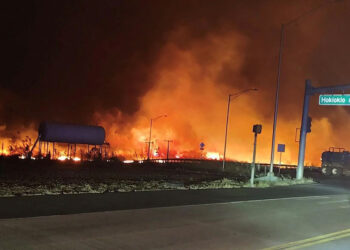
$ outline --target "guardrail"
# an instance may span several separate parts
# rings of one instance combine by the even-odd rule
[[[149,161],[156,163],[188,163],[192,164],[211,163],[221,163],[222,165],[222,160],[204,159],[183,158],[173,158],[169,159],[152,159]],[[274,164],[274,168],[289,169],[294,169],[298,166],[297,165],[291,164]],[[226,160],[227,163],[250,166],[252,164],[248,162],[229,161]],[[256,163],[256,167],[259,168],[265,168],[270,167],[270,163]],[[305,166],[305,168],[316,169],[320,168],[319,167],[311,166]]]

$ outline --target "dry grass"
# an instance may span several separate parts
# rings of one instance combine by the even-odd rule
[[[15,185],[17,184],[12,185],[0,184],[0,197],[22,196],[45,195],[74,194],[89,193],[121,192],[151,191],[168,190],[187,190],[210,189],[222,189],[233,188],[250,187],[250,183],[243,183],[232,179],[224,178],[219,180],[209,181],[204,181],[194,184],[184,184],[180,182],[154,181],[121,181],[106,183],[83,183],[85,182],[68,184],[66,183],[52,183],[48,185]],[[266,188],[276,186],[286,186],[300,184],[310,184],[315,182],[312,179],[306,178],[302,180],[288,179],[285,178],[275,182],[260,181],[255,184],[255,188]]]
[[[259,181],[255,182],[255,188],[265,188],[277,186],[286,186],[302,184],[310,184],[315,183],[313,179],[311,178],[304,178],[300,180],[289,178],[280,178],[279,180],[275,181]],[[247,187],[250,187],[250,183],[247,183],[243,186]]]
[[[177,164],[138,164],[123,166],[116,163],[89,162],[80,164],[49,161],[38,161],[4,160],[0,160],[0,197],[42,195],[74,194],[85,193],[126,192],[146,191],[169,190],[183,190],[214,189],[233,188],[250,187],[249,183],[247,184],[250,174],[249,164],[243,163],[229,162],[223,173],[221,162],[215,161]],[[300,184],[313,183],[312,179],[306,179],[302,181],[297,181],[288,177],[284,178],[280,181],[271,183],[262,181],[256,182],[256,187],[261,188],[275,186],[282,186]]]
[[[238,188],[242,187],[242,183],[238,182],[235,180],[224,178],[223,179],[212,181],[206,181],[196,184],[192,184],[188,186],[188,189],[194,190],[199,189],[214,189],[233,188]]]

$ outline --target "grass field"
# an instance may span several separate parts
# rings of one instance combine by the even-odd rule
[[[246,163],[230,162],[226,164],[225,171],[222,171],[222,162],[216,161],[198,161],[194,163],[157,163],[149,162],[126,164],[116,160],[107,162],[106,161],[84,162],[41,160],[24,160],[13,158],[0,158],[0,196],[11,196],[34,195],[57,194],[88,193],[121,192],[176,189],[185,189],[236,188],[245,186],[250,176],[250,165]]]

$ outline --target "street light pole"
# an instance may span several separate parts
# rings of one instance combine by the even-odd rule
[[[227,138],[228,126],[229,120],[230,104],[232,96],[234,98],[236,98],[240,96],[240,95],[249,91],[257,91],[257,89],[255,88],[251,89],[247,89],[234,94],[229,94],[228,97],[227,115],[226,120],[225,137],[224,145],[223,160],[222,170],[224,171],[225,167],[226,154]]]
[[[162,117],[167,117],[167,115],[161,115],[154,118],[151,118],[150,121],[150,129],[149,136],[148,147],[147,160],[150,160],[150,149],[151,143],[152,129],[153,121]]]
[[[281,26],[280,42],[279,57],[278,66],[277,79],[277,83],[275,99],[274,119],[273,126],[272,141],[271,156],[270,165],[270,169],[268,174],[270,177],[274,175],[273,172],[274,159],[275,145],[275,138],[276,132],[277,118],[278,112],[279,96],[280,82],[281,68],[282,56],[284,41],[284,33],[285,27],[283,23]]]
[[[224,145],[223,160],[223,165],[222,167],[224,172],[225,164],[226,153],[227,137],[228,126],[229,118],[230,105],[231,97],[233,95],[229,94],[228,98],[227,115],[226,120],[225,137]]]
[[[281,25],[280,41],[279,56],[278,64],[277,77],[277,83],[275,99],[274,121],[273,123],[272,144],[271,150],[270,169],[268,175],[268,176],[272,177],[274,176],[273,169],[274,162],[275,142],[276,130],[278,111],[279,93],[280,85],[281,67],[282,61],[282,57],[285,33],[285,27],[297,22],[302,18],[309,15],[325,6],[332,2],[325,2],[321,4],[305,12],[304,12],[295,18],[286,23]]]

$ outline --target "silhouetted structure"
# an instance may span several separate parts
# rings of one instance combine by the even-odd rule
[[[68,154],[73,151],[73,146],[70,150],[70,144],[74,144],[74,153],[76,149],[76,144],[94,145],[96,147],[97,145],[101,146],[100,150],[102,153],[102,147],[105,143],[105,130],[102,126],[98,126],[76,125],[70,124],[47,122],[41,122],[39,126],[38,133],[38,137],[29,153],[29,157],[31,156],[34,149],[37,143],[39,142],[39,154],[41,154],[41,146],[42,142],[46,143],[46,148],[48,152],[49,144],[51,142],[53,147],[52,151],[54,155],[55,149],[55,143],[68,143]]]

